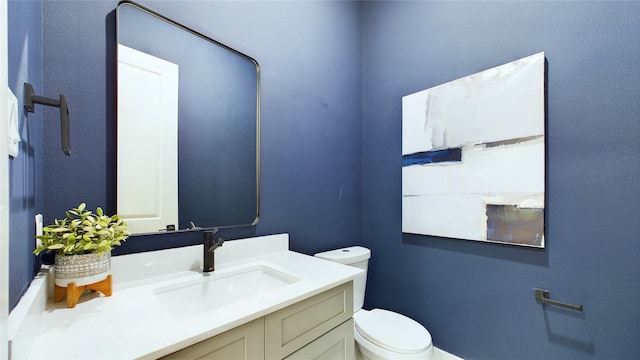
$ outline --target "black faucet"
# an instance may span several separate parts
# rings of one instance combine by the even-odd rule
[[[204,239],[203,272],[207,273],[215,270],[215,249],[223,245],[224,240],[222,238],[218,238],[218,240],[215,240],[215,234],[218,232],[219,228],[215,228],[204,232]]]

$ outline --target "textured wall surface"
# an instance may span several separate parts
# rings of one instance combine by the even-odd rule
[[[640,294],[639,192],[640,76],[640,3],[550,2],[364,2],[363,7],[363,109],[364,113],[363,152],[363,236],[373,253],[367,305],[397,310],[415,318],[430,329],[435,345],[468,359],[566,359],[575,358],[630,359],[640,355]],[[401,234],[401,97],[415,92],[521,58],[544,50],[548,59],[546,221],[547,249],[541,250],[442,238]],[[534,300],[534,288],[550,289],[552,299],[585,305],[583,314],[553,308],[545,309]]]
[[[261,206],[260,221],[256,227],[220,232],[220,236],[229,239],[240,237],[289,232],[292,250],[310,253],[360,242],[361,238],[361,41],[361,6],[355,2],[298,2],[139,1],[144,5],[242,52],[254,58],[260,63],[262,72],[261,103]],[[42,74],[45,92],[66,94],[71,114],[71,157],[65,157],[60,148],[59,132],[55,126],[44,133],[44,188],[36,196],[44,205],[45,224],[64,216],[64,211],[84,201],[91,209],[100,206],[109,213],[115,212],[115,9],[118,1],[42,1]],[[202,242],[202,233],[191,233],[132,237],[115,254],[195,244]],[[12,264],[32,260],[31,249],[11,249]],[[45,122],[59,124],[55,112],[45,112]],[[25,289],[33,274],[30,270],[22,277],[20,288]],[[33,227],[28,223],[12,226],[18,231]],[[22,235],[22,239],[32,244],[32,236]],[[21,274],[27,271],[18,267]]]
[[[356,3],[342,2],[265,3],[237,2],[186,2],[142,1],[150,8],[255,58],[262,67],[262,129],[261,219],[255,230],[256,235],[290,231],[295,249],[310,251],[360,239],[360,175],[361,143],[360,6]],[[46,75],[46,85],[66,91],[75,113],[72,134],[74,156],[70,160],[57,152],[48,153],[45,162],[45,177],[51,179],[44,192],[46,219],[83,200],[92,206],[102,205],[112,211],[115,207],[113,196],[115,185],[113,178],[114,69],[112,49],[114,40],[113,17],[108,16],[115,8],[116,2],[44,1],[43,6],[43,68]],[[174,236],[177,242],[200,242],[201,236]],[[143,242],[165,242],[164,238],[145,236]],[[57,142],[57,137],[46,135],[45,145]],[[135,238],[126,245],[134,248]]]
[[[24,114],[22,105],[19,121],[20,140],[18,157],[9,159],[10,225],[10,253],[9,302],[11,310],[18,302],[21,295],[27,288],[37,270],[36,257],[31,254],[35,245],[35,234],[34,217],[36,213],[41,213],[43,201],[42,197],[43,189],[42,167],[44,155],[42,145],[44,128],[48,131],[60,129],[59,121],[43,125],[44,113],[57,112],[57,109],[36,105],[35,113]],[[23,104],[23,85],[26,81],[32,84],[36,94],[48,97],[57,97],[56,93],[45,93],[43,87],[41,45],[41,3],[34,1],[8,1],[8,75],[9,87],[18,99],[20,105]]]

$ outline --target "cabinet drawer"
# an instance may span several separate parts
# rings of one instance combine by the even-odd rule
[[[232,359],[236,360],[249,359],[264,359],[264,317],[251,322],[190,346],[186,348],[166,356],[161,359],[166,360],[207,359]]]
[[[265,321],[265,353],[268,359],[282,359],[351,318],[353,314],[353,289],[352,282],[348,282],[266,316]]]
[[[319,359],[328,360],[351,360],[355,358],[354,327],[353,317],[334,329],[295,352],[286,358],[286,360],[315,360]]]

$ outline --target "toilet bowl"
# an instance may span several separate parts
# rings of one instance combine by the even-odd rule
[[[314,256],[327,260],[357,267],[365,270],[362,275],[354,279],[354,336],[356,343],[356,354],[358,358],[365,359],[427,360],[431,358],[433,349],[431,336],[427,329],[411,318],[388,310],[378,309],[367,310],[363,309],[368,261],[371,255],[370,250],[363,247],[356,246],[314,254]]]
[[[412,319],[405,316],[388,310],[376,309],[369,311],[361,309],[354,314],[355,326],[354,336],[358,345],[358,349],[364,359],[391,359],[414,360],[430,359],[433,352],[433,348],[430,333],[421,325]]]

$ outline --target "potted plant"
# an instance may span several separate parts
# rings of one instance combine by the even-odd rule
[[[66,218],[60,220],[56,219],[53,224],[43,228],[43,235],[37,236],[39,243],[33,254],[37,255],[43,251],[48,252],[55,252],[55,285],[65,287],[72,282],[76,286],[82,286],[98,282],[107,278],[111,270],[110,252],[114,247],[119,245],[129,237],[130,233],[127,228],[127,223],[116,214],[112,216],[105,215],[99,206],[94,213],[86,209],[86,204],[82,203],[76,208],[66,211]]]

